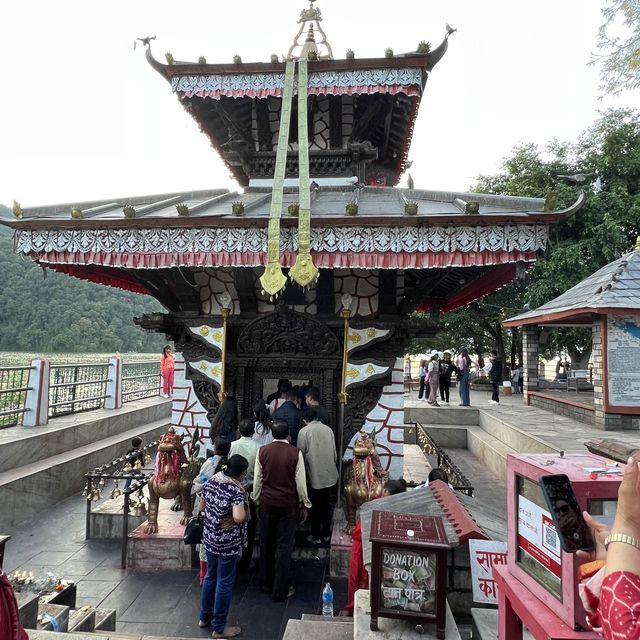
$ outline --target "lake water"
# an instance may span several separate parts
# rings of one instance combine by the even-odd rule
[[[82,364],[106,362],[114,353],[57,353],[53,354],[49,353],[9,352],[4,352],[0,351],[0,367],[13,366],[27,366],[34,357],[44,357],[48,359],[51,364]],[[123,362],[159,361],[161,353],[124,353],[115,355],[121,355]]]

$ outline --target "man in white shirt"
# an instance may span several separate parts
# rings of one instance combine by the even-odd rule
[[[250,494],[253,486],[254,468],[257,455],[260,445],[253,437],[255,428],[253,419],[245,418],[240,421],[239,426],[240,438],[231,443],[229,458],[233,455],[239,455],[245,458],[248,462],[248,466],[244,483],[245,490]],[[254,544],[258,521],[255,504],[251,498],[249,500],[250,518],[247,525],[247,545],[242,552],[242,556],[237,566],[238,571],[245,571],[249,569],[253,553]]]
[[[318,420],[318,414],[315,407],[309,406],[303,411],[302,420],[304,426],[299,433],[297,444],[303,455],[308,473],[309,485],[309,496],[313,505],[310,516],[312,531],[308,541],[317,544],[328,543],[331,535],[331,523],[330,500],[332,491],[338,479],[337,462],[337,456],[334,433],[332,429]]]

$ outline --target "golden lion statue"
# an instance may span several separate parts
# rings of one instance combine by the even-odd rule
[[[358,508],[364,503],[375,498],[381,497],[385,481],[388,477],[388,473],[383,469],[378,455],[375,448],[375,441],[365,432],[360,432],[360,438],[356,440],[353,450],[352,476],[344,488],[345,508],[345,514],[347,522],[344,532],[352,534],[356,526],[356,516]]]
[[[159,440],[153,475],[148,483],[149,491],[149,512],[145,533],[149,534],[158,533],[158,511],[160,498],[169,499],[180,498],[184,513],[180,523],[185,526],[192,514],[192,503],[190,493],[193,479],[189,472],[190,468],[184,450],[182,440],[172,427]]]

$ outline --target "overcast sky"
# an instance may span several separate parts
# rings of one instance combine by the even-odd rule
[[[0,113],[0,203],[10,206],[14,199],[27,206],[206,188],[235,187],[227,171],[192,118],[183,110],[167,82],[146,63],[143,46],[133,50],[134,38],[155,34],[152,51],[162,61],[169,50],[176,60],[195,60],[203,54],[209,62],[230,62],[236,53],[246,61],[268,61],[271,53],[286,53],[296,32],[299,11],[307,5],[300,0],[226,2],[218,0],[114,0],[100,3],[88,0],[6,0],[0,6],[2,77],[2,109]],[[387,46],[399,53],[413,50],[422,39],[437,47],[445,33],[445,21],[457,28],[447,53],[431,74],[419,111],[410,156],[414,181],[418,188],[467,190],[477,174],[494,172],[516,143],[532,141],[542,146],[551,139],[574,140],[608,106],[640,106],[636,95],[597,101],[598,70],[586,65],[595,48],[597,27],[602,21],[600,0],[405,0],[362,2],[320,0],[324,28],[337,58],[351,47],[358,57],[382,57]]]

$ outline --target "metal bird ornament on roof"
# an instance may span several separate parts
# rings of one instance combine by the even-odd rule
[[[137,38],[134,42],[134,49],[135,51],[137,45],[137,41],[139,41],[145,46],[149,46],[151,40],[155,40],[157,36],[150,36],[152,37]]]
[[[575,184],[581,184],[585,183],[588,179],[596,176],[597,175],[594,171],[590,173],[579,173],[572,175],[557,175],[557,179],[562,179]]]

